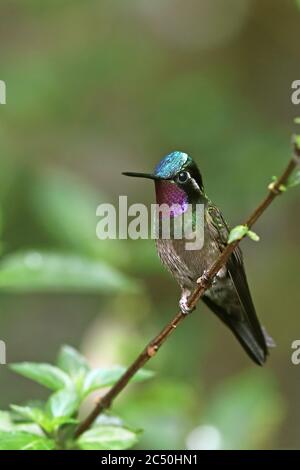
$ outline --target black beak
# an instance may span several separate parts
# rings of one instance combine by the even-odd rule
[[[142,173],[128,172],[123,172],[122,174],[126,176],[133,177],[143,178],[155,180],[160,180],[163,179],[153,174]]]

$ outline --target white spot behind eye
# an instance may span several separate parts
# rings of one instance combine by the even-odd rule
[[[200,191],[200,190],[199,186],[194,178],[191,178],[192,184],[195,189],[199,191]]]

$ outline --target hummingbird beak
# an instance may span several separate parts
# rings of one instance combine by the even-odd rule
[[[123,172],[122,174],[126,176],[133,177],[143,178],[155,180],[162,180],[162,178],[157,176],[153,174],[142,173],[128,172]]]

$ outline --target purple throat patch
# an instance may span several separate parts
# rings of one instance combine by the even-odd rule
[[[185,212],[188,208],[188,198],[184,190],[180,189],[176,184],[169,181],[155,181],[156,196],[156,200],[157,204],[161,205],[162,204],[167,204],[170,208],[173,204],[177,206],[171,212],[171,216],[175,217],[180,215]]]

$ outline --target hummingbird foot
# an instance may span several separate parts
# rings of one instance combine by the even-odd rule
[[[188,302],[188,298],[192,292],[185,290],[182,293],[181,300],[180,298],[179,305],[180,309],[183,314],[186,315],[192,312],[195,308],[193,308],[189,307]]]
[[[204,270],[203,274],[198,278],[196,282],[200,285],[205,288],[209,287],[215,283],[216,281],[216,279],[211,280],[208,274],[208,271],[206,270]]]

